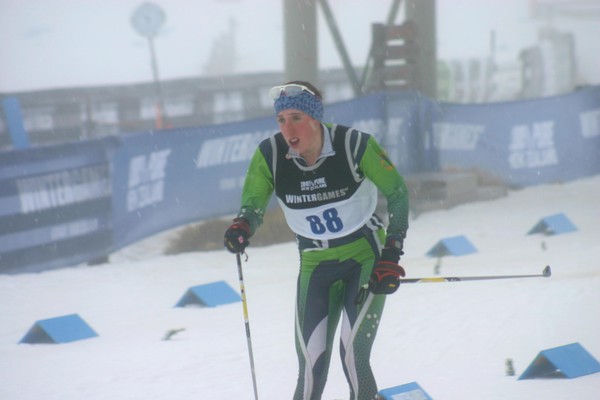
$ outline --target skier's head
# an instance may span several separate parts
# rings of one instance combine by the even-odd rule
[[[274,106],[276,114],[288,109],[293,109],[301,111],[318,121],[321,121],[323,117],[323,111],[322,96],[319,90],[310,83],[306,81],[292,81],[282,85],[273,87],[269,92],[274,101]]]

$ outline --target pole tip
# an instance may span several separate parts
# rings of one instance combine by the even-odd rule
[[[550,277],[551,275],[551,269],[549,265],[545,267],[543,271],[543,276],[546,277]]]

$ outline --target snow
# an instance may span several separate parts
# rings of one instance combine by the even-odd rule
[[[405,284],[388,300],[371,360],[381,389],[416,381],[435,400],[482,399],[597,399],[600,392],[600,373],[572,379],[517,379],[540,351],[576,342],[600,360],[600,250],[597,233],[600,216],[600,175],[564,184],[544,185],[510,192],[507,197],[426,213],[412,220],[402,262],[410,277],[432,276],[436,260],[424,255],[439,239],[464,234],[479,251],[471,255],[443,258],[441,275],[537,274],[551,264],[553,277],[470,282]],[[253,399],[252,383],[241,301],[213,308],[174,306],[189,287],[224,280],[238,292],[239,286],[235,257],[224,250],[164,256],[160,251],[169,235],[159,235],[114,255],[110,264],[92,267],[82,266],[34,274],[0,275],[0,399],[19,400],[42,398],[48,400]],[[297,371],[293,337],[294,295],[298,258],[294,242],[264,247],[250,247],[243,268],[259,395],[261,399],[288,399],[292,397]],[[78,313],[100,336],[64,344],[18,344],[36,320]],[[526,234],[542,217],[562,212],[579,228],[574,232],[551,236]],[[323,400],[348,398],[348,391],[336,350]],[[505,361],[512,358],[517,376],[505,376]],[[169,329],[185,329],[168,340],[162,340]]]

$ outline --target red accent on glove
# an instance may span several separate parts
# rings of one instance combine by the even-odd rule
[[[235,218],[233,223],[226,231],[224,237],[224,244],[226,249],[233,253],[243,253],[245,249],[249,244],[248,238],[251,236],[250,229],[248,221],[244,218]]]
[[[373,268],[373,270],[369,282],[369,290],[375,294],[390,294],[395,292],[398,288],[400,284],[400,277],[405,277],[405,271],[403,267],[391,261],[378,261]]]

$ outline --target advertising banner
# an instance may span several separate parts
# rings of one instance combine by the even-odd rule
[[[278,127],[274,116],[227,124],[136,133],[66,144],[0,152],[0,273],[36,271],[98,260],[119,249],[167,229],[204,220],[234,215],[238,210],[243,182],[249,162],[260,142],[277,132]],[[434,102],[415,92],[381,93],[329,105],[325,109],[325,121],[349,126],[374,135],[382,144],[402,174],[444,170],[473,170],[492,175],[514,187],[567,181],[600,173],[600,87],[593,87],[562,96],[526,101],[470,105]]]
[[[519,187],[538,184],[568,181],[600,172],[600,87],[585,90],[557,97],[506,103],[470,105],[440,104],[432,108],[432,124],[433,140],[431,144],[437,155],[440,168],[452,170],[461,169],[479,170],[496,176],[509,185]]]
[[[115,156],[114,163],[115,172],[113,201],[114,233],[115,244],[118,248],[167,229],[201,220],[236,212],[241,196],[241,189],[248,163],[260,141],[275,133],[275,122],[271,119],[257,120],[213,126],[127,135],[123,137],[122,144]]]
[[[111,208],[112,190],[110,154],[117,144],[113,137],[100,140],[54,146],[47,146],[0,153],[0,273],[22,272],[50,268],[88,261],[106,255],[112,247],[112,223]]]

